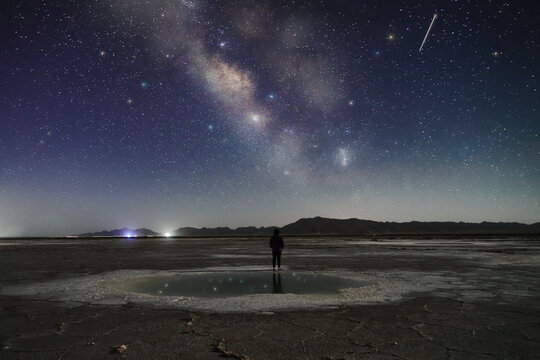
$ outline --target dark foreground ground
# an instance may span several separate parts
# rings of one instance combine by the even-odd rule
[[[468,280],[466,287],[409,294],[399,302],[341,307],[333,309],[280,311],[270,315],[262,313],[206,313],[130,303],[119,306],[100,306],[88,304],[72,304],[21,297],[0,296],[0,359],[218,359],[222,358],[283,359],[540,359],[540,240],[534,237],[478,238],[463,239],[381,239],[357,238],[287,239],[283,260],[290,267],[285,271],[346,269],[358,272],[397,271],[442,273]],[[268,263],[266,239],[238,239],[127,240],[123,239],[60,242],[38,241],[15,244],[11,241],[0,241],[0,286],[65,278],[122,269],[191,269],[210,266],[262,265]],[[118,354],[113,348],[126,344],[125,352]]]

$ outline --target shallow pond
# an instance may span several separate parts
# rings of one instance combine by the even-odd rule
[[[254,294],[290,293],[297,294],[337,294],[341,288],[358,287],[364,285],[358,281],[339,277],[307,273],[279,271],[275,272],[255,271],[253,272],[219,272],[170,275],[162,276],[151,276],[127,280],[120,285],[118,289],[154,295],[169,296],[186,296],[210,298],[240,296]]]

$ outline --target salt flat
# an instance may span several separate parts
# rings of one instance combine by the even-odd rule
[[[478,237],[335,237],[287,238],[283,259],[286,273],[324,274],[366,280],[365,286],[347,289],[332,298],[328,297],[272,293],[209,299],[140,294],[112,285],[138,276],[214,272],[261,272],[273,276],[267,238],[141,239],[0,240],[0,338],[2,359],[58,358],[75,359],[117,357],[112,348],[125,344],[127,357],[145,359],[168,358],[219,359],[222,353],[216,350],[218,341],[224,337],[226,350],[255,359],[384,359],[388,358],[427,359],[538,358],[540,354],[540,238],[532,236]],[[288,289],[284,276],[283,289]]]

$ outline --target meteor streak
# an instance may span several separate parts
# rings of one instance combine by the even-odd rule
[[[436,12],[433,16],[432,20],[428,29],[421,45],[419,49],[419,52],[421,52],[424,45],[426,41],[430,31],[437,17],[437,16]]]

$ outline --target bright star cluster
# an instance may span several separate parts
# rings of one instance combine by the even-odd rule
[[[0,46],[2,111],[0,115],[0,236],[65,234],[125,227],[146,227],[165,232],[181,226],[207,226],[282,225],[308,216],[349,217],[395,221],[540,221],[540,122],[538,114],[539,13],[534,3],[478,1],[395,2],[230,0],[68,1],[31,2],[16,0],[3,2],[0,11],[3,40]],[[420,53],[418,50],[434,14],[438,14]]]

